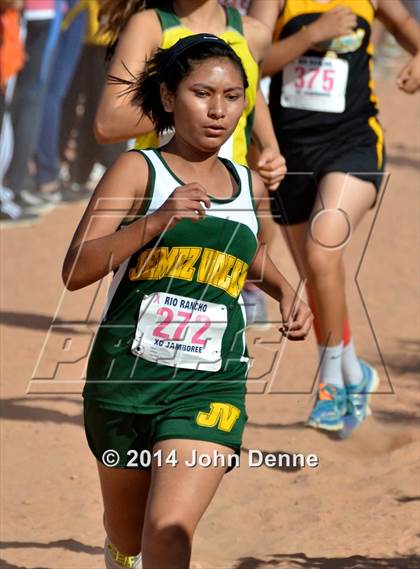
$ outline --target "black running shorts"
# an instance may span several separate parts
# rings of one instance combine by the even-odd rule
[[[313,142],[307,137],[300,139],[285,132],[277,134],[281,151],[286,160],[288,172],[276,192],[270,193],[272,213],[275,221],[281,225],[291,225],[309,221],[316,200],[318,184],[324,175],[333,172],[343,172],[365,181],[372,182],[378,193],[381,186],[384,171],[385,155],[382,130],[378,121],[373,116],[369,121],[353,130],[349,127],[347,132],[341,131],[340,136],[335,136],[327,140]]]

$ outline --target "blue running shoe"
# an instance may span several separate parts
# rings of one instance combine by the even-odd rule
[[[318,398],[314,408],[311,413],[306,425],[310,427],[332,431],[338,431],[344,428],[343,417],[347,411],[347,394],[346,389],[337,387],[331,384],[321,383],[319,386]]]
[[[350,425],[353,425],[353,429],[360,425],[366,417],[371,414],[369,403],[372,392],[373,393],[377,390],[379,383],[379,377],[374,367],[368,365],[365,361],[359,358],[359,362],[362,370],[362,378],[359,384],[347,386],[348,411],[344,421]]]

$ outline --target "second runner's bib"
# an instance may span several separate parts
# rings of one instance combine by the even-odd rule
[[[349,68],[348,62],[342,59],[325,57],[324,58],[316,57],[301,56],[286,66],[283,71],[283,80],[281,102],[283,107],[312,111],[336,113],[343,113],[346,107],[346,92]]]

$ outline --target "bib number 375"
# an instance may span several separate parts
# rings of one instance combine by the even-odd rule
[[[302,56],[286,66],[283,71],[283,81],[281,103],[283,107],[322,112],[342,113],[345,109],[346,103],[346,92],[349,66],[346,60],[335,58],[306,57]]]
[[[167,293],[159,292],[150,295],[145,295],[141,304],[135,337],[131,349],[133,354],[146,360],[163,365],[174,367],[207,371],[218,371],[221,367],[221,346],[223,337],[227,324],[227,306]]]

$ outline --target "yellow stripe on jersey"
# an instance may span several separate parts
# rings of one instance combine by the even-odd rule
[[[368,85],[370,92],[370,99],[377,107],[379,100],[377,96],[374,91],[375,85],[373,76],[374,70],[374,64],[373,60],[374,48],[373,43],[370,42],[367,49],[367,52],[371,57],[369,61],[369,80]]]
[[[382,128],[378,121],[375,117],[371,117],[367,120],[369,125],[375,133],[377,137],[377,142],[376,147],[377,153],[378,169],[381,169],[383,164],[383,152],[384,136]]]
[[[250,51],[245,37],[236,30],[232,28],[227,28],[219,37],[228,43],[240,58],[243,64],[248,79],[249,85],[246,92],[246,105],[233,136],[232,153],[231,160],[240,164],[247,165],[247,149],[248,145],[247,136],[248,121],[253,112],[255,107],[259,76],[258,65]],[[173,46],[178,40],[193,34],[191,30],[181,25],[182,26],[173,26],[162,31],[162,39],[161,48],[167,49]],[[158,147],[160,143],[158,136],[154,133],[150,133],[140,137],[136,141],[135,148],[140,149],[154,147]]]
[[[289,21],[298,16],[308,14],[324,13],[333,8],[340,6],[348,7],[358,16],[362,17],[371,25],[375,17],[375,10],[370,0],[331,0],[328,2],[318,2],[315,0],[286,0],[284,9],[276,25],[273,37],[274,41],[278,40],[282,30]]]

